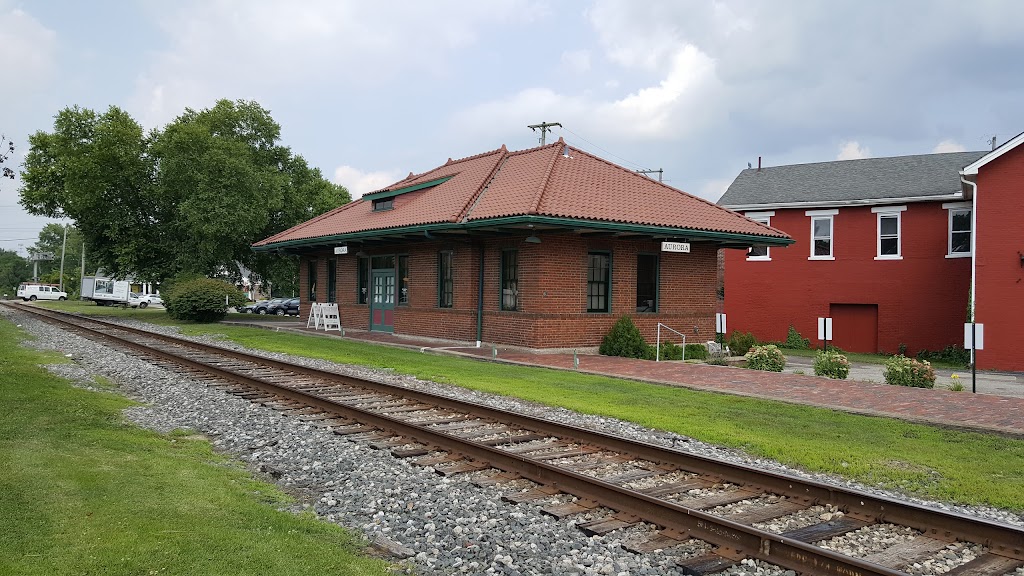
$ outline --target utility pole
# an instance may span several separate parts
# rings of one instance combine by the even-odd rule
[[[659,176],[658,179],[659,182],[663,182],[663,169],[659,169],[655,170],[636,170],[636,172],[641,173],[646,175],[654,173],[658,173]]]
[[[539,141],[541,146],[544,146],[546,143],[546,134],[551,128],[555,126],[562,127],[561,123],[553,122],[555,123],[542,122],[542,123],[528,126],[531,130],[535,131],[539,128],[541,132],[540,140]]]
[[[64,291],[63,282],[64,262],[65,260],[66,250],[67,232],[68,226],[66,223],[64,226],[64,234],[63,239],[61,256],[60,277],[59,285],[62,292]]]

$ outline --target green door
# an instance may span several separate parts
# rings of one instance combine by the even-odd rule
[[[387,270],[373,270],[371,277],[371,296],[370,301],[371,331],[393,332],[396,278],[394,269]]]

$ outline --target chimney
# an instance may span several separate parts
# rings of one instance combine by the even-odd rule
[[[757,171],[759,172],[761,171],[762,163],[762,158],[760,155],[758,158],[758,167]]]

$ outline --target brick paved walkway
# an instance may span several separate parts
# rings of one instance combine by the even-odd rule
[[[920,389],[849,380],[833,380],[814,376],[754,371],[741,368],[670,362],[657,362],[597,355],[579,355],[579,371],[651,382],[667,385],[810,405],[856,413],[898,418],[911,421],[1005,433],[1024,437],[1024,398],[989,394],[976,394],[938,389]],[[356,340],[490,359],[492,352],[491,347],[477,348],[461,344],[349,330],[345,337]],[[499,349],[497,361],[567,370],[573,370],[573,355],[562,353],[535,353],[527,351]],[[294,330],[314,332],[295,323]],[[280,321],[271,324],[284,328]]]

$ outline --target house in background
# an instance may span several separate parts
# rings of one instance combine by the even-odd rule
[[[904,349],[909,354],[963,344],[963,327],[968,315],[974,230],[970,195],[964,192],[959,173],[966,165],[979,166],[979,197],[984,199],[986,186],[994,189],[991,210],[1002,212],[978,220],[978,254],[984,254],[986,235],[1002,228],[1002,243],[1016,231],[1012,252],[1024,249],[1019,230],[1024,206],[1020,193],[1020,178],[1011,184],[1011,171],[1001,158],[979,165],[988,156],[984,151],[851,160],[742,170],[718,203],[791,236],[796,243],[784,249],[760,245],[750,249],[725,251],[725,308],[731,329],[751,332],[760,340],[785,341],[789,325],[814,341],[817,334],[817,317],[833,318],[833,344],[846,351],[895,353]],[[978,306],[978,322],[987,308]],[[986,324],[986,348],[989,344],[990,328]],[[1024,164],[1018,161],[1018,177]],[[979,295],[986,287],[979,282]]]
[[[502,148],[441,165],[396,183],[255,244],[253,249],[294,254],[300,256],[301,316],[308,316],[311,302],[337,302],[344,327],[463,341],[488,342],[537,348],[597,346],[619,316],[630,316],[651,340],[660,321],[698,341],[713,339],[715,313],[719,311],[715,293],[718,251],[721,247],[760,245],[782,247],[793,241],[784,233],[559,142],[514,153]]]
[[[1024,371],[1024,355],[1022,351],[1024,332],[1024,132],[963,168],[960,173],[964,181],[963,190],[974,210],[976,236],[975,240],[974,279],[975,321],[984,326],[984,348],[977,351],[976,361],[979,368],[1018,371]]]

